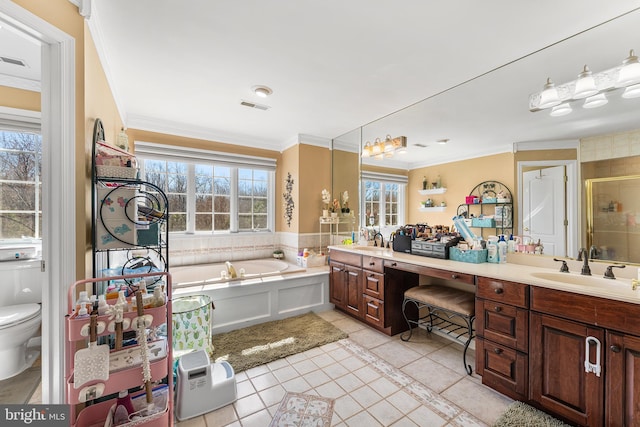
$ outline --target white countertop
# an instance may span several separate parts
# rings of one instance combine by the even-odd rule
[[[477,264],[413,255],[387,249],[349,245],[336,245],[329,246],[329,250],[339,250],[416,265],[440,269],[526,284],[586,295],[640,304],[640,288],[633,292],[630,278],[618,277],[614,280],[604,279],[602,273],[607,265],[602,263],[591,264],[592,276],[582,276],[580,273],[582,262],[568,259],[570,273],[559,273],[561,263],[553,261],[552,257],[541,257],[537,255],[531,255],[513,254],[514,262],[508,262],[504,264],[486,263]],[[549,267],[543,266],[527,265],[530,257],[533,264],[544,264],[553,263]],[[540,274],[547,275],[556,280],[551,280],[535,276]],[[636,267],[628,266],[624,270],[636,271]],[[613,274],[619,275],[622,270],[615,268]],[[629,275],[630,271],[625,271],[625,276]],[[566,283],[571,281],[576,283]]]

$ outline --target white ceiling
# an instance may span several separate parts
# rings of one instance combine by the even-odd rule
[[[280,150],[299,140],[301,135],[332,139],[364,125],[362,140],[404,135],[408,137],[409,153],[401,164],[410,168],[512,149],[513,142],[561,140],[639,128],[640,99],[619,100],[619,94],[611,94],[609,104],[593,111],[575,107],[571,115],[552,119],[546,112],[528,112],[528,95],[541,89],[547,76],[560,83],[575,79],[585,63],[595,72],[618,65],[632,49],[640,49],[640,1],[546,0],[532,2],[459,0],[454,2],[359,0],[238,1],[198,0],[183,2],[164,0],[93,0],[89,24],[124,122],[129,127]],[[267,85],[275,92],[265,100],[250,92],[253,85]],[[271,106],[267,112],[239,105],[242,99]],[[360,142],[359,130],[339,139]],[[434,144],[435,139],[450,138],[448,146]],[[429,146],[421,149],[413,146],[416,142]],[[427,100],[410,108],[403,109],[423,99]]]

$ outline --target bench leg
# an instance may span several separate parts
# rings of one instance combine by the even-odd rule
[[[473,335],[472,323],[474,322],[475,316],[473,316],[469,318],[468,317],[467,322],[469,337],[466,342],[464,346],[463,357],[463,364],[468,375],[472,375],[472,367],[466,363],[466,356],[469,345],[474,336]]]
[[[402,306],[402,310],[403,316],[408,326],[408,331],[404,332],[400,337],[402,341],[409,341],[412,335],[412,321],[409,320],[407,316],[405,308],[406,308],[407,303],[412,302],[414,301],[406,299],[403,302]],[[408,332],[408,336],[404,337],[407,333]]]

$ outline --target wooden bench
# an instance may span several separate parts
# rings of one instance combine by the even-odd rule
[[[473,323],[475,319],[475,294],[454,288],[437,285],[423,285],[411,288],[405,291],[402,309],[404,317],[409,327],[408,331],[401,335],[402,341],[409,341],[413,331],[413,326],[426,328],[430,332],[435,328],[452,337],[457,341],[464,345],[463,362],[465,369],[470,376],[472,372],[472,367],[466,363],[466,354],[470,343],[474,336]],[[417,309],[417,321],[407,318],[406,305],[413,302]],[[427,313],[420,318],[420,311],[423,307],[427,309]],[[464,325],[451,321],[456,318],[461,319]]]

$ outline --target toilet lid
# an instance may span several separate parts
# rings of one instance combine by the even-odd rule
[[[0,307],[0,329],[3,329],[7,327],[27,321],[40,315],[41,305],[36,303],[30,303],[28,304],[22,304]]]

